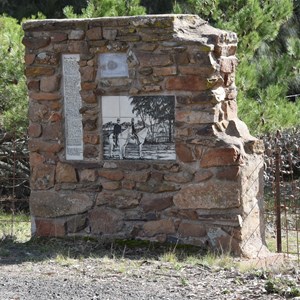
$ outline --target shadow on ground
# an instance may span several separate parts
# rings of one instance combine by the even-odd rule
[[[23,243],[17,242],[10,238],[6,238],[0,241],[0,265],[7,264],[18,264],[29,261],[36,262],[52,259],[60,255],[61,256],[76,259],[82,259],[91,257],[96,258],[101,258],[105,257],[112,258],[123,258],[135,260],[142,260],[157,259],[167,253],[172,253],[176,256],[178,260],[182,260],[191,255],[200,257],[205,255],[207,251],[201,248],[192,246],[173,244],[164,244],[145,241],[131,240],[118,240],[111,242],[104,242],[96,239],[84,238],[77,238],[35,238]]]

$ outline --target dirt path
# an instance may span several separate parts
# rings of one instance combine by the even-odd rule
[[[251,270],[243,273],[235,268],[233,262],[225,258],[222,262],[225,267],[216,266],[210,267],[198,260],[193,255],[191,260],[186,256],[185,260],[181,260],[175,253],[163,252],[159,249],[151,250],[143,248],[128,249],[124,247],[116,249],[87,245],[82,241],[72,245],[53,242],[45,243],[31,243],[22,246],[12,243],[6,245],[0,244],[0,300],[20,300],[83,299],[119,300],[168,299],[172,300],[179,299],[284,299],[291,294],[292,283],[289,287],[287,282],[293,283],[294,288],[299,290],[300,275],[298,268],[292,267],[286,268],[284,274],[272,273],[260,270]],[[266,286],[276,281],[274,293],[267,293]],[[282,289],[275,292],[275,288]]]

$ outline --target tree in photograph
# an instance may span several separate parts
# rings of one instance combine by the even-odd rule
[[[133,106],[132,111],[134,113],[142,119],[144,124],[146,123],[146,118],[150,123],[151,133],[154,134],[158,125],[167,122],[168,124],[168,138],[170,143],[172,140],[174,121],[175,105],[173,96],[132,96],[131,99],[131,105]]]

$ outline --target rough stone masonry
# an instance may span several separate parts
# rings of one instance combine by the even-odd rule
[[[267,253],[264,238],[262,174],[263,158],[263,143],[249,134],[247,127],[237,116],[235,73],[238,61],[236,57],[237,38],[235,33],[215,29],[197,16],[191,15],[154,15],[146,16],[69,20],[41,20],[25,22],[23,26],[25,33],[23,43],[26,47],[25,63],[29,98],[29,142],[31,173],[31,187],[30,206],[34,231],[37,236],[69,236],[80,235],[98,237],[106,239],[140,239],[163,242],[176,242],[232,252],[236,254],[251,257]],[[104,138],[101,105],[104,96],[126,96],[156,96],[173,95],[175,99],[174,128],[175,160],[149,160],[103,159]],[[112,73],[100,69],[102,54],[121,55],[117,60],[123,69],[111,65]]]

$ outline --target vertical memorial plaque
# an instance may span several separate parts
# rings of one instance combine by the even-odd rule
[[[65,149],[66,153],[66,160],[83,160],[83,136],[82,119],[81,115],[79,111],[81,107],[81,97],[80,93],[81,85],[81,75],[80,75],[78,62],[80,57],[79,54],[66,54],[62,56],[63,82],[64,104],[65,126],[65,137],[66,145]]]

